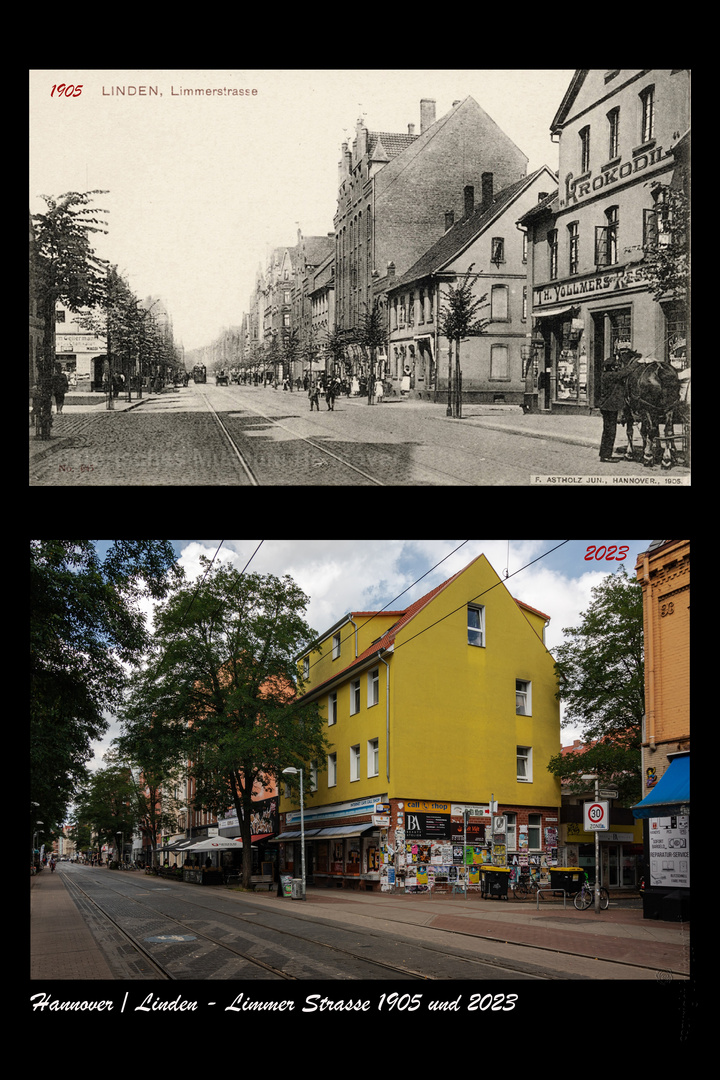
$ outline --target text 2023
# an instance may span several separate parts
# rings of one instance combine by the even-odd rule
[[[56,89],[58,93],[58,96],[77,97],[81,95],[83,84],[73,85],[74,84],[67,85],[65,83],[53,85],[51,92],[51,97],[54,96]]]
[[[623,561],[627,556],[629,550],[629,546],[600,546],[592,545],[587,548],[587,552],[583,561],[600,560],[604,559],[606,560]],[[618,555],[614,554],[619,551]]]

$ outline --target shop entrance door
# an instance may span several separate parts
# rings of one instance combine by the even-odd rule
[[[618,888],[620,884],[620,847],[616,844],[605,844],[601,846],[601,884],[607,888]]]
[[[592,313],[593,323],[593,373],[591,407],[597,407],[602,393],[602,376],[604,363],[612,359],[617,349],[631,346],[632,337],[631,308],[623,308]]]

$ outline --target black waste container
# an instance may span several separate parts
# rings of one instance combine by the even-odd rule
[[[482,896],[489,896],[495,898],[508,898],[508,887],[510,872],[509,868],[505,868],[493,867],[495,868],[483,869],[481,875],[481,892]]]
[[[579,892],[585,877],[585,872],[582,868],[576,867],[560,867],[556,868],[550,868],[550,888],[557,890],[565,890],[566,893],[571,894]]]

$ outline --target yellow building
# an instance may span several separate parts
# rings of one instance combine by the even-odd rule
[[[560,725],[553,660],[543,641],[549,617],[512,597],[483,554],[463,570],[402,611],[351,612],[320,636],[318,648],[301,659],[308,686],[304,699],[318,701],[325,713],[330,751],[326,762],[308,763],[305,772],[306,875],[317,883],[371,888],[448,889],[463,882],[463,860],[471,886],[477,883],[481,864],[545,866],[556,857],[560,799],[559,782],[546,770],[549,759],[560,751]],[[300,813],[287,797],[281,799],[281,870],[300,874]]]

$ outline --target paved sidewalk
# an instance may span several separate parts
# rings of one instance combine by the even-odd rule
[[[619,906],[623,902],[613,897],[609,909],[596,915],[593,909],[579,913],[569,898],[564,909],[562,901],[541,901],[538,909],[534,901],[482,899],[478,894],[436,896],[343,892],[308,888],[306,904],[308,911],[335,904],[339,915],[383,914],[393,921],[480,937],[502,943],[526,945],[551,951],[653,969],[664,974],[686,976],[690,975],[690,924],[663,922],[643,919],[642,906],[630,908]]]
[[[30,904],[31,956],[30,975],[31,980],[109,980],[115,977],[87,923],[65,887],[62,873],[46,869],[31,877]]]

